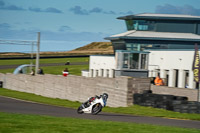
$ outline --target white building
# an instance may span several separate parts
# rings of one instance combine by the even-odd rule
[[[124,76],[139,77],[155,77],[159,74],[164,80],[166,85],[170,87],[189,88],[197,88],[197,85],[194,81],[193,76],[193,72],[192,67],[194,55],[194,43],[200,44],[200,16],[180,15],[156,14],[140,14],[136,15],[132,15],[117,18],[125,20],[128,31],[126,32],[105,38],[111,40],[115,53],[115,55],[111,56],[90,56],[90,69],[86,76],[93,77],[99,76],[106,77]]]

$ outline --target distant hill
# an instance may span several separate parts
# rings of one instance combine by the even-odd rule
[[[110,43],[112,42],[93,42],[89,44],[79,48],[77,48],[71,51],[66,52],[68,53],[75,54],[90,54],[88,55],[93,54],[112,54],[114,53],[112,44]]]
[[[74,49],[74,50],[63,52],[40,52],[40,56],[62,56],[79,55],[84,55],[101,54],[114,54],[113,48],[111,42],[93,42],[91,43],[86,45],[82,47]],[[13,52],[11,53],[0,53],[0,57],[30,57],[30,54],[25,53],[21,53]]]

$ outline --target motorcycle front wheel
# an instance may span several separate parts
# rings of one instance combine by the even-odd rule
[[[84,113],[82,110],[82,106],[81,106],[77,109],[77,113],[80,114]]]
[[[99,104],[95,104],[92,109],[92,114],[95,115],[99,113],[99,111],[100,113],[102,109],[102,105],[98,103]]]

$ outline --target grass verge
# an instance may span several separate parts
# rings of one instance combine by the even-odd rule
[[[57,66],[46,66],[41,68],[43,69],[45,74],[51,74],[62,75],[62,71],[67,67],[71,75],[76,75],[80,76],[82,70],[88,70],[89,68],[89,62],[88,65],[64,65],[67,61],[72,62],[88,62],[89,58],[87,57],[83,57],[81,58],[58,58],[44,59],[40,59],[40,64],[57,63],[63,63],[63,65]],[[2,60],[0,61],[0,65],[17,65],[26,64],[30,64],[30,59],[21,59],[17,60]],[[16,69],[12,68],[14,69],[10,68],[12,69],[0,69],[0,73],[14,73],[12,72]]]
[[[89,69],[89,65],[72,65],[64,66],[66,65],[62,65],[60,66],[50,66],[42,67],[42,70],[43,68],[45,74],[51,74],[58,75],[62,75],[62,71],[67,67],[70,73],[70,74],[74,75],[81,76],[81,71],[83,70],[87,70]],[[12,72],[16,69],[0,69],[0,73],[14,73]]]
[[[19,132],[22,133],[75,133],[79,132],[84,133],[89,133],[93,132],[98,133],[130,133],[136,132],[137,133],[187,133],[199,133],[200,130],[196,129],[178,128],[174,127],[160,126],[145,124],[140,124],[116,122],[104,121],[91,120],[72,118],[63,118],[47,116],[31,115],[18,114],[4,113],[0,112],[0,132],[5,133]]]
[[[64,65],[67,61],[74,62],[87,62],[89,61],[89,57],[79,57],[77,58],[52,58],[48,59],[50,58],[44,59],[40,59],[40,64],[55,63],[64,63]],[[2,60],[0,61],[0,65],[17,65],[26,64],[30,64],[31,60],[32,59],[15,59],[11,60],[11,59],[9,60]],[[33,59],[33,63],[35,63],[35,59]]]
[[[159,117],[172,118],[183,119],[196,120],[200,120],[200,114],[191,114],[168,111],[163,109],[158,109],[149,107],[145,107],[136,105],[132,106],[126,107],[110,108],[112,107],[106,107],[102,110],[105,112],[117,113],[134,115],[147,116]],[[37,102],[47,104],[66,107],[77,109],[80,105],[80,103],[78,102],[74,102],[66,100],[49,98],[33,94],[22,92],[15,91],[6,89],[0,88],[0,95],[5,96],[12,97],[25,100]]]

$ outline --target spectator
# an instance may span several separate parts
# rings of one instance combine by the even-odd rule
[[[43,75],[44,74],[43,69],[39,68],[37,74],[39,74]]]
[[[23,74],[23,70],[21,68],[19,71],[19,74]]]
[[[32,69],[30,74],[33,76],[35,75],[35,73],[34,69]]]
[[[64,77],[68,76],[69,73],[68,68],[65,68],[63,71],[63,76],[66,76]]]
[[[164,85],[164,83],[162,79],[161,79],[158,75],[154,81],[155,85],[160,86]]]

